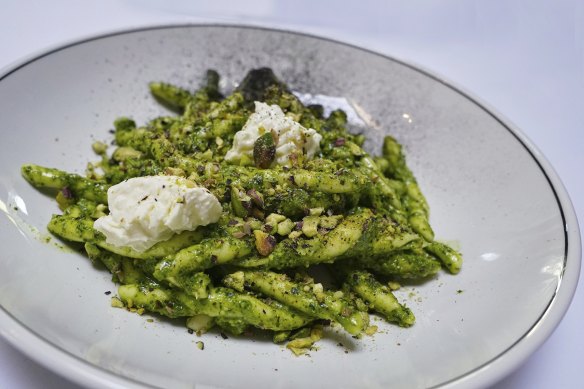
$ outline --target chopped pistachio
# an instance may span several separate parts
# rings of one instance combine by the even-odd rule
[[[201,334],[206,332],[214,326],[214,318],[203,314],[200,314],[187,318],[186,323],[186,327]]]
[[[302,234],[302,232],[300,231],[293,231],[289,233],[288,236],[291,239],[295,239],[301,236]]]
[[[262,230],[263,225],[265,225],[259,220],[255,219],[251,219],[248,221],[249,227],[250,225],[251,230]]]
[[[315,216],[308,216],[303,219],[302,231],[304,235],[310,238],[316,236],[318,232],[318,227],[319,217]]]
[[[296,349],[309,348],[313,345],[314,342],[311,337],[305,337],[301,338],[298,338],[291,341],[287,344],[287,348],[291,349],[294,348]]]
[[[305,354],[309,351],[305,348],[298,348],[291,346],[287,345],[287,348],[293,352],[296,356],[300,356]]]
[[[73,204],[75,204],[75,200],[70,190],[66,187],[65,187],[57,193],[56,198],[57,203],[60,209],[63,211]]]
[[[183,169],[171,167],[166,167],[165,170],[165,174],[167,175],[183,177],[186,177],[186,174]]]
[[[289,219],[285,219],[284,221],[280,222],[277,226],[277,233],[282,236],[284,236],[289,235],[292,231],[295,225],[295,223]]]
[[[312,216],[320,216],[324,212],[324,208],[320,207],[318,208],[313,208],[309,210],[309,215]]]
[[[375,334],[378,330],[378,327],[374,325],[372,326],[370,326],[365,329],[365,334],[371,336]]]
[[[251,210],[252,205],[252,201],[250,196],[246,194],[243,190],[240,189],[235,186],[231,186],[231,203],[233,211],[236,216],[243,217],[247,216]]]
[[[260,255],[265,256],[269,255],[274,249],[276,245],[276,240],[273,236],[266,233],[260,230],[254,230],[255,242],[255,246],[258,251]]]
[[[123,302],[117,297],[112,297],[111,300],[111,306],[117,308],[124,308],[125,306]]]
[[[275,213],[271,213],[265,218],[266,223],[273,225],[276,225],[281,222],[285,220],[286,220],[286,216],[279,214]]]
[[[313,285],[313,292],[317,300],[321,303],[323,302],[326,296],[325,295],[322,284],[320,283],[318,283]]]
[[[99,155],[101,155],[105,153],[106,152],[108,145],[100,141],[97,141],[92,144],[92,148],[95,153]]]
[[[292,340],[288,343],[286,347],[292,351],[296,356],[302,355],[309,351],[313,347],[314,343],[321,339],[323,336],[323,330],[321,325],[315,325],[311,328],[306,327],[296,332],[291,338]]]
[[[138,159],[136,158],[141,158],[142,154],[141,152],[130,147],[119,147],[112,153],[112,158],[116,161],[121,162],[119,161],[124,161],[131,158]]]
[[[264,199],[263,195],[252,188],[253,189],[248,190],[246,193],[251,199],[254,205],[262,209],[264,208]]]

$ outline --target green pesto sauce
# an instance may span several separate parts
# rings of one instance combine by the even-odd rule
[[[64,214],[52,216],[47,229],[63,240],[82,243],[90,259],[105,266],[119,285],[117,305],[138,313],[146,311],[173,318],[204,318],[205,323],[219,327],[220,333],[243,334],[251,327],[274,332],[275,341],[291,340],[287,348],[302,354],[322,336],[322,321],[333,323],[355,337],[376,332],[376,326],[370,326],[369,312],[379,315],[389,322],[407,328],[415,323],[414,312],[396,299],[388,285],[410,279],[427,283],[443,269],[455,274],[461,270],[462,259],[457,247],[436,241],[429,220],[429,206],[406,162],[402,147],[394,137],[387,135],[375,156],[361,148],[367,135],[349,132],[346,114],[338,109],[325,116],[322,106],[305,106],[269,68],[252,69],[233,92],[225,97],[219,89],[219,73],[209,69],[200,88],[194,91],[164,82],[153,82],[149,85],[153,98],[176,113],[140,124],[125,116],[114,121],[112,146],[97,142],[92,147],[101,159],[89,165],[85,176],[31,164],[22,166],[21,173],[32,186],[53,192]],[[142,252],[108,244],[104,236],[93,228],[94,220],[107,214],[107,190],[128,178],[161,174],[185,177],[210,191],[222,204],[223,213],[218,223],[181,233]],[[314,129],[323,137],[317,157],[309,161],[304,152],[293,152],[286,166],[273,165],[278,134],[269,130],[254,144],[253,157],[244,156],[237,165],[223,160],[236,135],[254,111],[254,100],[278,105],[286,115],[305,127]],[[309,275],[315,266],[326,267],[332,281],[324,283]],[[39,238],[66,251],[70,249],[35,230]]]

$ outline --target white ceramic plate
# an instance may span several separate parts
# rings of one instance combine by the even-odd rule
[[[118,33],[94,38],[52,50],[6,71],[0,79],[0,238],[0,333],[29,356],[75,381],[92,387],[127,387],[147,385],[163,387],[432,387],[439,386],[474,387],[493,383],[519,365],[549,336],[566,310],[575,289],[580,265],[580,240],[575,214],[562,184],[544,158],[523,134],[472,98],[434,76],[387,57],[336,42],[288,32],[228,26],[171,26]],[[382,332],[358,341],[335,333],[320,343],[320,350],[299,358],[264,339],[222,339],[216,332],[204,335],[205,350],[196,348],[197,336],[188,333],[181,323],[153,320],[110,307],[106,291],[116,291],[108,274],[93,267],[81,254],[62,250],[43,241],[50,214],[58,211],[53,200],[33,189],[20,176],[19,167],[26,162],[82,172],[87,161],[96,159],[89,146],[95,140],[112,140],[108,130],[117,116],[130,115],[141,123],[164,112],[148,94],[147,82],[160,79],[189,87],[196,86],[207,68],[216,68],[224,77],[224,87],[231,88],[251,67],[270,66],[297,92],[329,96],[328,103],[355,109],[354,125],[366,123],[369,149],[375,149],[384,133],[390,131],[405,145],[409,161],[431,205],[432,223],[439,239],[457,243],[465,258],[464,268],[456,278],[444,273],[429,283],[402,288],[397,295],[414,310],[418,323],[408,330],[378,322]]]

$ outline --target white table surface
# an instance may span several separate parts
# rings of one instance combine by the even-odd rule
[[[553,165],[570,194],[580,221],[584,220],[584,74],[584,2],[574,1],[413,1],[361,0],[357,2],[337,1],[281,1],[271,0],[231,1],[215,0],[211,2],[148,0],[102,0],[93,2],[70,0],[32,1],[0,0],[0,68],[45,49],[83,37],[124,28],[175,22],[205,22],[242,23],[298,30],[349,42],[419,65],[451,81],[486,102],[524,131]],[[583,361],[584,353],[584,287],[580,286],[564,319],[547,342],[516,371],[497,384],[495,388],[567,388],[584,387]],[[0,388],[80,388],[76,385],[37,364],[0,338]]]

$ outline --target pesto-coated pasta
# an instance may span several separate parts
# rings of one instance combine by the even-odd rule
[[[404,328],[414,324],[414,314],[393,295],[390,285],[407,280],[424,280],[436,275],[443,268],[454,274],[460,272],[462,256],[449,246],[435,241],[429,218],[429,207],[395,137],[386,136],[379,155],[372,156],[362,148],[365,136],[348,132],[346,114],[338,109],[325,117],[321,106],[305,106],[268,68],[251,70],[237,89],[225,97],[219,90],[219,73],[209,69],[203,87],[194,92],[161,81],[148,85],[155,99],[178,114],[156,118],[141,126],[125,116],[114,121],[115,148],[110,154],[103,143],[92,147],[102,160],[89,165],[86,177],[32,164],[21,167],[24,178],[38,189],[54,190],[62,214],[53,216],[47,229],[64,240],[83,244],[89,258],[112,272],[113,280],[120,285],[112,305],[186,320],[188,327],[202,333],[214,327],[238,335],[252,327],[273,332],[274,342],[290,341],[288,347],[297,355],[321,338],[323,323],[337,323],[353,337],[374,332],[369,320],[370,311]],[[93,225],[96,219],[111,216],[111,190],[124,180],[161,175],[176,177],[211,194],[220,202],[222,212],[212,221],[152,243],[144,250],[110,243],[107,233]],[[249,130],[261,107],[283,115],[282,120],[297,129],[288,133],[261,125],[252,144],[238,144],[247,154],[225,156],[246,136],[237,133]],[[309,150],[309,135],[318,148]],[[120,229],[135,222],[120,220]],[[327,272],[326,283],[319,278]]]

